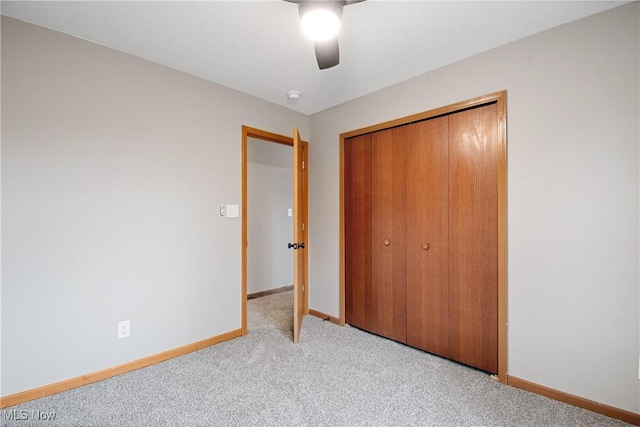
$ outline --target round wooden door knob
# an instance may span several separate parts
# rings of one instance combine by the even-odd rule
[[[426,251],[430,248],[430,245],[427,243],[422,245],[422,249]]]
[[[390,240],[389,239],[385,239],[384,241],[384,245],[387,246],[391,245],[390,244]]]

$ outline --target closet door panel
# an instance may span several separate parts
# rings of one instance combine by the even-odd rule
[[[406,174],[406,140],[404,128],[392,128],[371,134],[372,160],[372,324],[371,332],[402,342],[406,342],[406,278],[405,235],[406,213],[405,198]]]
[[[498,169],[497,118],[497,106],[493,104],[449,115],[449,262],[451,325],[451,358],[491,373],[497,373],[498,348],[497,313],[497,173]]]
[[[354,326],[367,330],[371,330],[371,304],[372,300],[371,285],[371,141],[370,135],[363,135],[345,140],[343,148],[344,209],[345,277],[345,321]]]
[[[406,197],[407,237],[407,344],[446,357],[450,357],[449,267],[448,256],[448,117],[442,117],[413,124],[406,127],[408,141]]]

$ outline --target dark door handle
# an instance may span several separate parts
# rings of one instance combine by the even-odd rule
[[[303,243],[288,243],[288,248],[291,249],[297,250],[298,249],[303,249],[305,248],[305,244]]]

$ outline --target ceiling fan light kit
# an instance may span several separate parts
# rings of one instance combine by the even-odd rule
[[[342,6],[332,2],[307,2],[300,4],[299,9],[302,30],[307,37],[314,41],[326,41],[337,36],[340,26],[342,11]]]
[[[337,36],[340,27],[343,7],[351,4],[360,2],[365,0],[329,0],[319,1],[297,0],[284,0],[284,1],[297,4],[299,9],[301,24],[304,34],[315,42],[315,52],[318,65],[320,69],[327,69],[339,64],[339,46]]]

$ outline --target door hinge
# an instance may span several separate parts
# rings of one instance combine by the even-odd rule
[[[303,284],[302,289],[302,293],[306,292],[305,291],[305,287]]]
[[[303,159],[302,164],[302,168],[304,171],[305,167],[305,162]]]
[[[302,223],[302,231],[305,231],[305,223]]]

